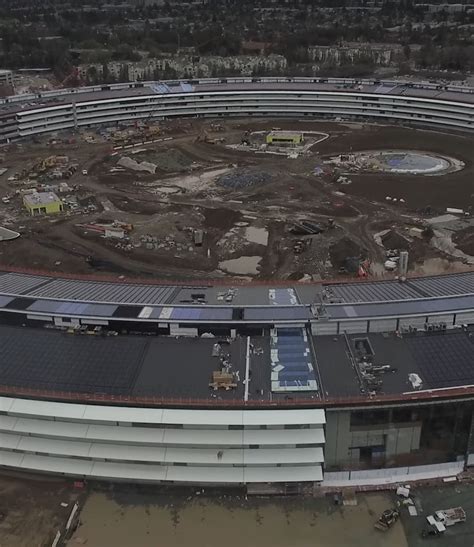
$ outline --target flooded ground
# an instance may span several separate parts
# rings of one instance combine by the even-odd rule
[[[440,484],[429,487],[412,486],[412,494],[418,516],[410,516],[406,507],[401,507],[400,520],[386,534],[373,528],[382,510],[395,507],[397,500],[394,489],[385,492],[348,494],[348,499],[357,502],[355,506],[336,506],[332,496],[245,497],[242,489],[216,490],[187,487],[173,487],[89,482],[85,488],[76,488],[73,480],[55,479],[32,475],[18,476],[1,475],[0,480],[0,547],[17,547],[50,546],[58,530],[63,530],[75,501],[80,505],[79,525],[66,546],[111,547],[387,547],[428,547],[432,544],[448,547],[473,547],[474,540],[474,485],[469,483]],[[468,516],[466,522],[448,528],[444,536],[430,540],[422,539],[421,532],[428,527],[426,517],[435,511],[462,506]]]
[[[88,498],[81,516],[82,523],[67,546],[72,547],[83,541],[89,547],[179,547],[243,547],[347,547],[408,547],[402,525],[398,522],[388,533],[377,532],[373,527],[381,508],[390,507],[391,500],[384,494],[362,496],[357,506],[336,507],[329,499],[278,498],[274,500],[254,498],[250,499],[222,497],[218,499],[195,498],[180,503],[173,498],[165,504],[154,504],[152,498],[142,499],[140,504],[127,505],[120,502],[120,497],[111,498],[105,493],[94,493]]]
[[[454,160],[449,160],[442,157],[429,154],[425,154],[413,152],[401,151],[385,151],[374,154],[373,160],[380,169],[394,173],[427,174],[437,174],[448,171],[454,163]]]
[[[463,169],[465,165],[462,161],[453,158],[426,152],[422,152],[402,150],[374,150],[345,155],[336,158],[336,162],[340,162],[350,170],[367,170],[373,172],[384,172],[396,174],[427,175],[441,175],[454,172]]]

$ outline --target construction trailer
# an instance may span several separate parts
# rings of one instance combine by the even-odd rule
[[[23,195],[23,204],[32,216],[55,214],[62,212],[64,208],[63,203],[59,197],[53,192],[36,192]]]
[[[195,245],[198,246],[202,246],[203,242],[204,235],[204,231],[201,229],[195,229],[193,233],[193,240]]]
[[[279,146],[283,145],[290,146],[294,146],[301,145],[304,140],[303,133],[280,131],[272,131],[266,135],[266,145],[275,145]]]

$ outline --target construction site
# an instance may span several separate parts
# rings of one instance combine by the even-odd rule
[[[6,545],[13,547],[54,544],[56,529],[67,529],[67,546],[85,545],[95,547],[106,545],[148,547],[151,537],[160,537],[165,545],[192,543],[197,546],[218,546],[221,534],[209,534],[209,527],[229,536],[228,545],[257,544],[264,546],[332,546],[350,545],[369,547],[421,547],[432,540],[443,545],[462,547],[471,544],[474,531],[472,515],[474,495],[471,481],[411,486],[406,497],[398,493],[405,487],[387,488],[381,491],[356,491],[348,488],[338,492],[324,491],[312,496],[246,496],[238,489],[231,491],[210,490],[201,488],[159,489],[138,485],[95,485],[61,479],[45,479],[36,475],[20,478],[5,475],[0,480],[0,489],[4,503],[0,508],[0,532]],[[460,505],[456,510],[462,512],[461,518],[448,524],[444,532],[429,534],[436,529],[429,522],[442,513],[439,509]]]
[[[51,135],[4,146],[0,159],[0,225],[17,236],[3,238],[0,251],[4,266],[80,274],[101,272],[114,275],[182,279],[219,279],[313,281],[343,277],[392,277],[399,274],[400,252],[408,251],[408,273],[432,274],[467,270],[474,264],[474,204],[472,144],[471,137],[402,127],[352,123],[251,119],[211,121],[194,119],[128,124]]]

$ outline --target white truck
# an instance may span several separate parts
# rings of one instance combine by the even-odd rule
[[[462,507],[449,508],[451,509],[435,511],[435,517],[438,521],[443,523],[447,527],[454,525],[458,523],[466,521],[466,513]]]
[[[443,533],[446,529],[446,527],[452,526],[458,523],[466,521],[466,513],[462,507],[456,507],[443,510],[439,510],[434,513],[434,515],[430,515],[426,517],[429,524],[435,528],[438,533]]]

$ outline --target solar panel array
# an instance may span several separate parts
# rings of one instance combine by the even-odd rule
[[[177,287],[152,285],[117,283],[104,282],[82,281],[63,279],[53,279],[49,283],[27,293],[32,296],[47,298],[54,298],[78,300],[82,301],[97,302],[159,304],[170,303],[178,291]],[[2,278],[0,276],[0,288]]]
[[[474,309],[474,295],[467,295],[465,296],[456,296],[444,298],[417,300],[418,301],[409,300],[401,302],[376,302],[364,304],[356,304],[350,305],[336,304],[328,305],[326,308],[329,315],[332,319],[361,318],[390,317],[399,317],[423,314],[427,316],[443,313],[455,313]]]
[[[429,277],[410,280],[406,283],[408,284],[419,292],[420,296],[431,297],[439,297],[451,295],[458,295],[474,293],[474,271],[461,274],[451,275],[436,277]]]
[[[427,335],[408,337],[405,340],[419,368],[421,378],[425,387],[434,389],[438,388],[451,387],[474,384],[474,342],[464,333],[447,333],[441,336],[431,336]]]
[[[228,321],[232,320],[232,308],[214,307],[171,307],[167,308],[161,308],[161,311],[159,315],[153,313],[150,317],[158,317],[161,319],[166,319],[188,321],[196,321],[211,320],[222,321],[226,320]]]
[[[12,294],[19,295],[27,293],[31,289],[49,281],[52,278],[12,273],[5,273],[0,276],[0,293],[7,294]]]
[[[284,320],[297,322],[299,321],[303,322],[311,318],[312,316],[308,307],[302,306],[296,306],[292,307],[288,306],[282,307],[275,306],[273,307],[250,307],[244,309],[244,320],[249,321],[267,321],[271,322],[277,320]]]
[[[324,286],[323,293],[326,302],[343,303],[362,303],[392,301],[397,300],[418,299],[449,296],[470,294],[474,293],[474,271],[460,274],[410,279],[403,283],[392,281],[386,281],[371,283],[355,283],[329,284]]]
[[[317,384],[312,364],[306,331],[302,328],[277,328],[272,330],[271,339],[271,360],[272,364],[271,383],[273,392],[317,391]]]
[[[405,284],[389,282],[380,282],[371,284],[361,283],[356,284],[354,283],[335,285],[329,285],[324,287],[323,293],[326,302],[343,302],[347,303],[368,302],[373,302],[391,300],[402,300],[414,298],[420,298],[420,294],[413,288]]]
[[[74,315],[100,317],[112,317],[118,306],[111,304],[95,304],[49,300],[36,300],[26,309],[30,312],[52,313],[62,315]]]
[[[178,321],[241,321],[266,323],[285,322],[297,327],[314,317],[307,303],[314,301],[315,289],[277,288],[239,287],[234,301],[222,301],[218,310],[218,292],[215,288],[123,283],[66,279],[7,272],[0,272],[0,307],[7,307],[12,310],[27,310],[31,312],[64,315],[151,319]],[[409,280],[404,283],[390,281],[367,283],[329,284],[322,286],[322,292],[326,294],[326,311],[332,320],[352,318],[402,317],[407,315],[457,313],[474,309],[474,271],[458,274]],[[194,303],[194,294],[203,295],[204,300],[212,303],[204,306]],[[12,301],[9,295],[18,295]],[[181,301],[185,295],[187,302]]]
[[[128,394],[133,384],[149,340],[137,337],[106,337],[80,336],[61,334],[30,328],[26,334],[22,329],[2,326],[0,342],[0,376],[4,385],[72,391],[91,393]]]

